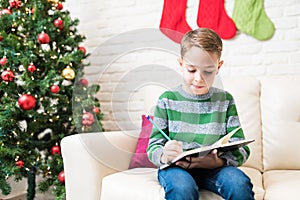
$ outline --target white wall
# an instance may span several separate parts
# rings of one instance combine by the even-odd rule
[[[139,126],[140,115],[144,108],[142,100],[137,98],[140,90],[144,90],[150,84],[158,85],[163,88],[168,88],[173,82],[164,82],[160,84],[158,80],[166,80],[168,76],[175,76],[178,71],[176,60],[176,47],[166,43],[166,48],[158,49],[144,48],[149,44],[133,47],[134,51],[122,53],[135,41],[129,41],[136,36],[131,36],[129,40],[124,39],[118,40],[128,32],[135,32],[147,28],[158,30],[164,0],[78,0],[74,1],[68,0],[64,4],[65,9],[70,10],[72,17],[80,19],[79,31],[87,37],[84,45],[91,54],[90,60],[92,65],[85,70],[90,82],[98,83],[102,86],[98,96],[102,104],[101,108],[106,117],[103,121],[106,130],[117,130],[125,127],[128,121],[133,123],[132,127]],[[224,49],[223,58],[225,62],[221,70],[221,74],[228,75],[250,75],[257,76],[300,73],[300,0],[265,0],[265,10],[275,25],[276,30],[274,36],[268,41],[259,41],[243,33],[239,33],[232,39],[224,41]],[[188,0],[187,21],[192,28],[196,28],[197,9],[199,0]],[[227,0],[225,6],[230,17],[235,0]],[[132,79],[136,79],[135,86],[131,86]],[[162,66],[162,70],[157,70],[157,66]],[[146,38],[150,32],[146,29]],[[116,124],[116,115],[120,123]],[[142,67],[142,72],[135,72]],[[120,88],[120,83],[126,86]],[[139,40],[139,33],[135,39]],[[108,45],[108,41],[115,44]],[[105,59],[110,60],[109,64]]]

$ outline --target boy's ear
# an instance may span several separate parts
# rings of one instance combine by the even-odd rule
[[[177,60],[180,66],[182,67],[183,63],[183,61],[181,57],[178,57]]]
[[[222,59],[221,62],[220,60],[218,64],[218,68],[217,75],[219,71],[224,62]]]

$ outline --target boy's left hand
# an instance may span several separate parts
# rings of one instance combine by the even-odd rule
[[[201,157],[189,157],[185,158],[189,161],[180,161],[176,162],[176,165],[183,168],[187,169],[198,168],[213,169],[221,167],[225,165],[225,161],[219,157],[218,156],[218,152],[215,148],[211,153],[205,156]]]

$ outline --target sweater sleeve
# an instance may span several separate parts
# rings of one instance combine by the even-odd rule
[[[150,136],[149,142],[147,150],[147,154],[150,161],[155,165],[159,167],[162,163],[160,161],[161,156],[163,152],[163,148],[165,144],[167,141],[155,126],[153,126],[151,135]],[[154,122],[168,135],[169,135],[167,114],[166,105],[163,99],[161,98],[160,97],[156,106],[154,114]]]
[[[227,165],[240,166],[244,163],[245,163],[248,158],[250,154],[250,150],[248,146],[243,146],[238,149],[230,151],[227,152],[221,155],[220,157],[225,160]],[[235,103],[233,98],[229,101],[229,106],[226,115],[226,132],[228,133],[230,132],[241,125],[238,115]],[[245,139],[243,129],[239,129],[231,138],[229,142]]]

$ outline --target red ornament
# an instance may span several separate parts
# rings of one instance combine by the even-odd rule
[[[53,25],[60,29],[63,29],[63,20],[59,19],[55,19],[57,20],[54,20],[53,24],[55,24]]]
[[[57,6],[56,8],[59,10],[62,10],[63,8],[63,4],[60,2],[59,3],[58,1]]]
[[[99,114],[100,113],[100,109],[97,107],[95,107],[94,106],[93,111],[95,114]]]
[[[56,145],[52,147],[51,150],[51,154],[56,154],[60,155],[61,154],[60,147],[57,145]]]
[[[58,93],[60,91],[60,87],[57,85],[52,85],[50,89],[51,92],[54,93]]]
[[[2,72],[1,76],[2,80],[8,82],[12,82],[13,81],[15,77],[13,72],[10,70],[6,70]]]
[[[46,44],[50,42],[50,38],[48,34],[46,33],[40,33],[38,36],[38,42],[41,44]]]
[[[25,110],[29,110],[33,109],[36,105],[36,99],[32,96],[28,94],[23,94],[23,95],[19,97],[18,101],[18,105],[19,105],[21,109]]]
[[[24,166],[24,162],[21,160],[19,160],[15,162],[16,166],[20,168],[23,168]]]
[[[82,51],[84,55],[86,54],[86,50],[85,47],[78,47],[78,50]]]
[[[80,84],[81,84],[87,87],[88,85],[88,80],[84,78],[80,79]]]
[[[21,2],[18,0],[10,0],[9,3],[11,8],[19,8],[21,6]]]
[[[6,57],[2,57],[4,58],[0,59],[0,65],[5,66],[7,62],[8,61]]]
[[[89,112],[85,112],[84,114],[83,112],[82,121],[82,125],[87,126],[89,126],[93,124],[95,120],[94,121],[94,117],[93,114]]]
[[[2,15],[8,14],[12,14],[12,11],[9,9],[2,9],[0,13],[0,17]]]
[[[28,67],[28,69],[27,67],[28,71],[32,73],[36,71],[36,66],[35,65],[31,63]]]
[[[61,171],[58,175],[58,181],[62,183],[66,182],[65,181],[65,176],[64,171]]]
[[[3,38],[0,34],[0,41],[3,41]]]

